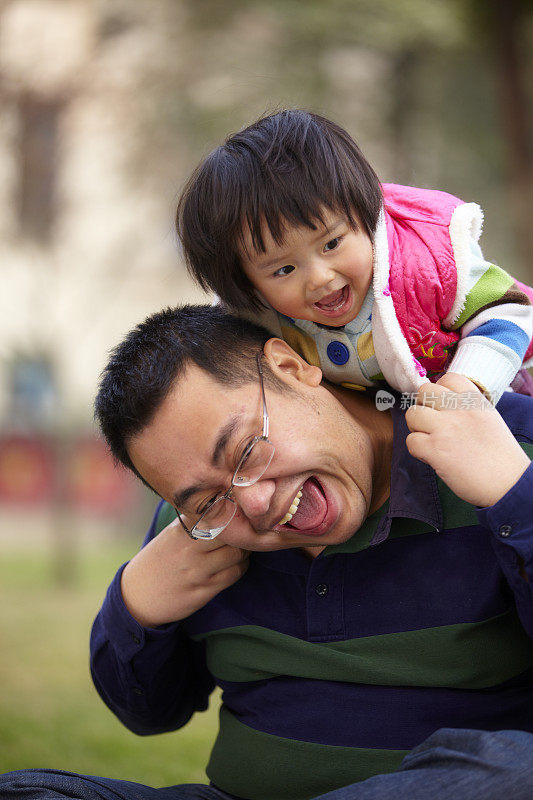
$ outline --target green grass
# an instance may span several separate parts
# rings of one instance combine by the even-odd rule
[[[0,772],[31,767],[45,767],[125,779],[158,786],[187,782],[207,783],[204,770],[217,725],[218,697],[213,698],[208,712],[199,714],[181,731],[150,737],[138,737],[123,727],[101,701],[92,684],[88,667],[88,643],[91,624],[104,596],[107,586],[119,565],[136,550],[134,545],[120,547],[107,545],[98,550],[94,547],[81,555],[77,567],[75,585],[62,588],[54,585],[52,564],[46,552],[0,552]]]

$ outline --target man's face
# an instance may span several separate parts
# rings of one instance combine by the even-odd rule
[[[291,391],[283,392],[265,387],[270,424],[269,440],[275,445],[275,454],[264,476],[252,486],[234,487],[232,496],[239,507],[235,517],[219,537],[224,543],[250,550],[270,550],[294,547],[322,546],[347,541],[367,516],[372,501],[374,455],[370,436],[329,390],[320,384],[320,371],[306,364],[281,340],[270,340],[265,349],[265,358]],[[189,529],[195,523],[210,499],[225,492],[229,485],[244,444],[262,429],[262,404],[259,380],[237,387],[223,385],[195,365],[188,365],[186,372],[162,403],[151,423],[129,443],[129,454],[138,470],[159,495],[184,513]],[[300,502],[290,521],[282,524],[300,491]]]

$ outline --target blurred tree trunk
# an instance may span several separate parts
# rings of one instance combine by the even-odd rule
[[[394,170],[395,180],[400,183],[411,184],[414,180],[413,175],[414,167],[413,160],[412,119],[416,103],[417,84],[416,79],[420,63],[419,53],[413,48],[407,48],[398,52],[394,60],[392,75],[390,118],[394,157]]]
[[[533,205],[533,178],[532,159],[529,130],[527,94],[525,83],[525,72],[521,58],[520,35],[530,9],[522,0],[490,0],[486,7],[490,12],[490,31],[497,58],[504,135],[506,140],[511,209],[515,225],[515,233],[517,240],[517,250],[529,275],[533,278],[533,226],[531,222],[531,209]]]

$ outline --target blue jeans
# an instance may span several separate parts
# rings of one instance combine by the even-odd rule
[[[520,800],[531,800],[533,796],[533,734],[520,731],[504,731],[492,733],[472,730],[441,729],[435,733],[408,754],[396,772],[372,777],[365,781],[338,789],[321,796],[315,800],[418,800]],[[231,796],[213,787],[191,784],[157,789],[125,781],[100,778],[50,770],[25,770],[0,775],[0,800],[57,800],[64,797],[73,800],[231,800]]]

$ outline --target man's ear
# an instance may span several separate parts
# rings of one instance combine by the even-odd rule
[[[291,382],[295,380],[310,386],[318,386],[322,379],[322,372],[319,367],[309,364],[284,341],[278,338],[271,338],[265,344],[263,350],[272,372],[282,379]]]

